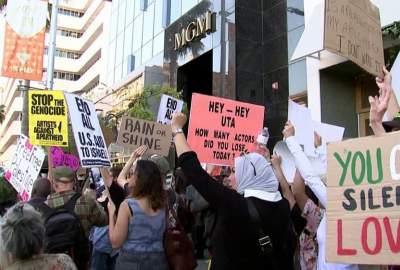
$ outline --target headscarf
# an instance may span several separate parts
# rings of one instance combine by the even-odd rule
[[[245,189],[249,189],[270,192],[274,192],[278,191],[279,184],[277,179],[273,171],[271,164],[267,161],[265,157],[257,153],[252,153],[239,157],[235,158],[235,176],[237,184],[237,193],[244,193]]]

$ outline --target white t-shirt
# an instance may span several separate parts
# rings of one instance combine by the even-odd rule
[[[326,216],[325,214],[323,218],[321,221],[317,231],[318,253],[317,269],[320,270],[359,270],[358,265],[346,264],[341,264],[327,263],[325,258],[326,240]]]

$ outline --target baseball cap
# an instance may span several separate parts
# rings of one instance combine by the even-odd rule
[[[168,161],[165,157],[158,155],[155,154],[155,155],[150,156],[149,160],[153,161],[158,167],[162,176],[166,176],[170,171],[170,165]]]
[[[70,167],[64,166],[60,166],[55,168],[54,168],[52,173],[53,179],[62,182],[71,182],[73,181],[75,177],[75,173]]]

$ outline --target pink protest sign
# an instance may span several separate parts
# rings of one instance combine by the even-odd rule
[[[264,115],[265,108],[262,106],[225,99],[212,96],[208,96],[195,93],[192,96],[192,103],[188,134],[188,142],[192,148],[197,154],[201,162],[219,165],[233,165],[235,157],[239,156],[242,152],[252,152],[257,135],[263,127]]]
[[[79,159],[75,156],[71,154],[65,153],[64,152],[62,148],[58,147],[51,147],[50,151],[52,156],[52,166],[54,167],[63,166],[67,166],[76,171],[78,170],[80,166]]]

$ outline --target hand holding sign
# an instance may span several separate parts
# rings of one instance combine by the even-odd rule
[[[171,125],[172,131],[183,128],[187,121],[187,118],[185,114],[181,113],[175,113],[172,118]]]
[[[287,138],[295,135],[295,130],[293,124],[289,121],[287,121],[285,125],[284,130],[282,132],[284,136],[285,140]]]

